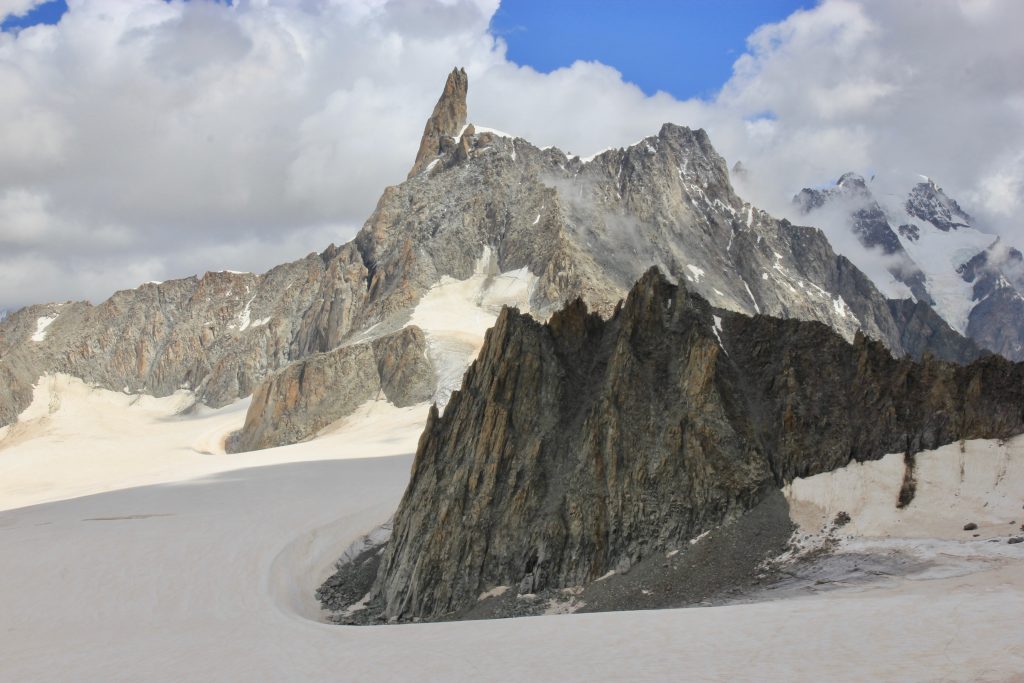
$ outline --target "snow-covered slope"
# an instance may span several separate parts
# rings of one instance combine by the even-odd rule
[[[889,528],[886,553],[937,547],[928,538],[954,538],[924,560],[932,564],[907,576],[877,577],[846,587],[824,583],[801,588],[794,598],[717,607],[383,627],[340,627],[321,623],[312,592],[347,545],[391,515],[408,480],[409,457],[373,457],[413,449],[416,430],[389,432],[381,422],[370,432],[337,431],[307,444],[232,456],[194,452],[202,434],[221,434],[241,413],[174,417],[178,399],[162,403],[88,390],[67,379],[41,389],[32,424],[59,468],[86,472],[93,464],[82,452],[120,460],[118,467],[103,468],[92,495],[62,500],[82,492],[71,480],[58,480],[34,494],[32,507],[11,508],[30,500],[7,484],[29,441],[0,448],[0,627],[4,635],[0,681],[299,681],[632,681],[701,680],[744,681],[1009,681],[1024,669],[1024,639],[1018,621],[1024,606],[1024,546],[983,542],[1002,533],[1003,497],[1019,496],[1024,442],[968,442],[934,454],[920,453],[919,495],[899,524],[872,510],[889,505],[903,471],[886,460],[794,484],[789,498],[811,522],[842,508],[851,513],[850,535],[865,537]],[[164,466],[159,476],[119,478],[120,467],[135,457]],[[960,530],[964,521],[976,521],[983,535],[976,539]],[[932,527],[907,520],[924,519],[946,505]],[[62,438],[71,429],[86,431],[84,442]],[[83,422],[98,410],[101,416],[91,428]]]
[[[374,455],[387,456],[413,451],[427,413],[427,404],[400,409],[383,400],[366,402],[352,415],[327,428],[316,442],[242,454],[225,454],[224,440],[242,425],[248,405],[247,398],[218,410],[196,405],[193,393],[183,390],[165,398],[126,394],[89,386],[79,379],[62,374],[43,377],[35,387],[33,401],[16,423],[0,428],[0,510],[127,488],[173,482],[247,467],[345,456],[343,447]]]
[[[529,313],[531,295],[537,279],[526,267],[502,273],[498,268],[496,255],[486,246],[470,277],[461,281],[446,275],[423,296],[412,311],[409,323],[424,330],[428,343],[428,353],[438,374],[437,389],[434,399],[442,409],[452,392],[461,385],[463,375],[479,351],[487,331],[494,323],[503,305],[509,305]]]
[[[915,492],[912,502],[904,508],[896,506],[906,467],[903,454],[890,454],[879,460],[855,463],[836,470],[791,482],[785,489],[793,517],[805,533],[817,533],[841,512],[846,512],[851,520],[842,527],[842,535],[862,539],[928,539],[983,544],[994,538],[1004,542],[1009,537],[1020,535],[1024,519],[1024,438],[1019,437],[1007,443],[983,440],[953,444],[916,455],[914,469]],[[964,524],[977,524],[977,530],[965,533]]]
[[[996,242],[996,236],[965,226],[944,231],[925,221],[917,220],[905,212],[894,211],[893,219],[901,226],[912,226],[899,231],[901,243],[926,278],[928,291],[935,302],[935,310],[955,329],[962,334],[966,332],[971,311],[974,306],[972,286],[961,277],[957,270],[979,253],[986,250]]]

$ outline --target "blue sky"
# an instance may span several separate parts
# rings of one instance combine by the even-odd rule
[[[596,60],[619,69],[626,80],[639,85],[648,95],[663,89],[678,98],[710,97],[729,79],[733,62],[743,51],[746,38],[757,26],[783,19],[797,9],[813,6],[814,2],[791,0],[504,0],[491,22],[491,32],[507,41],[510,60],[546,73],[579,60]],[[8,17],[0,27],[5,31],[43,23],[55,23],[67,9],[66,0],[50,0],[20,17]]]
[[[0,25],[0,30],[6,31],[30,26],[42,23],[52,24],[57,22],[67,9],[66,0],[52,0],[34,8],[21,17],[9,16]]]
[[[813,6],[814,2],[786,0],[564,0],[549,2],[534,0],[504,0],[491,23],[491,32],[507,40],[510,60],[546,72],[570,65],[577,60],[595,60],[617,68],[627,81],[637,84],[649,95],[661,89],[681,99],[711,96],[729,79],[733,62],[744,50],[746,37],[760,25],[781,20],[798,9]]]

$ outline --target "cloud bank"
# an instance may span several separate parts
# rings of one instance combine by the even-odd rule
[[[371,211],[384,185],[400,182],[412,163],[423,124],[451,67],[464,64],[470,75],[470,119],[581,155],[655,134],[664,121],[705,128],[730,163],[740,159],[751,172],[740,193],[777,214],[787,214],[792,193],[852,170],[874,174],[896,194],[917,181],[917,172],[931,175],[986,226],[1020,245],[1024,182],[1024,48],[1015,31],[1024,24],[1024,3],[1007,0],[934,0],[926,4],[832,0],[754,32],[730,79],[714,99],[680,101],[664,93],[647,96],[610,66],[584,61],[545,75],[508,61],[503,42],[487,31],[497,0],[237,0],[232,6],[197,0],[73,0],[59,24],[0,34],[0,276],[0,308],[47,300],[102,299],[118,288],[216,269],[259,270],[351,238]],[[0,0],[0,12],[24,11],[30,0]]]

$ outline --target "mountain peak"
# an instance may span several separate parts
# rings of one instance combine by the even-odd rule
[[[840,177],[837,182],[836,185],[840,187],[845,187],[850,186],[862,188],[866,188],[866,182],[864,177],[854,172],[847,172]]]
[[[940,230],[947,232],[962,227],[969,227],[973,219],[929,177],[926,182],[917,183],[911,191],[905,205],[907,213],[914,217],[931,223]]]
[[[468,77],[464,68],[455,68],[448,76],[441,95],[436,104],[432,113],[425,126],[416,158],[408,177],[414,176],[431,160],[436,156],[440,149],[442,139],[456,136],[466,123],[467,117],[466,97],[468,90]]]

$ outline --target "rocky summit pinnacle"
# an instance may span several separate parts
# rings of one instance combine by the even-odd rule
[[[918,183],[911,191],[906,201],[905,206],[907,213],[913,217],[931,223],[944,232],[970,226],[972,219],[959,205],[955,200],[948,197],[942,189],[936,185],[931,178],[924,182]]]
[[[445,143],[458,136],[467,119],[467,109],[466,100],[468,89],[468,77],[464,68],[455,68],[448,76],[442,94],[436,104],[432,114],[426,124],[414,164],[407,177],[413,177],[443,149]]]

